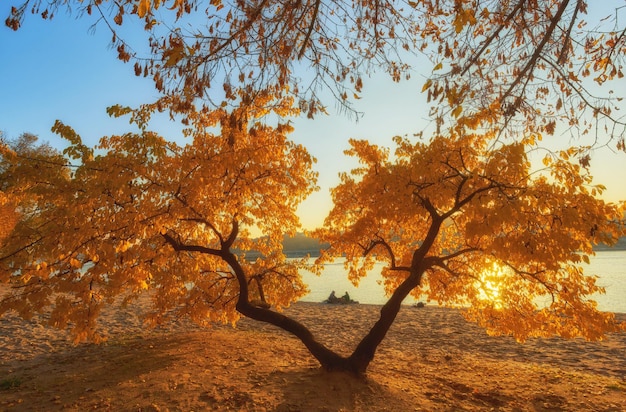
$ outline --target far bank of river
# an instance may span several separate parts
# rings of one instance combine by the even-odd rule
[[[339,260],[331,264],[327,264],[321,276],[317,276],[309,272],[303,271],[302,275],[311,292],[301,300],[311,302],[321,302],[328,298],[330,292],[335,291],[337,296],[341,296],[347,291],[351,298],[365,304],[384,304],[387,300],[381,283],[382,279],[380,272],[382,264],[376,265],[369,275],[361,280],[357,288],[348,279],[343,265],[343,260]],[[606,288],[606,294],[594,296],[600,310],[615,312],[626,313],[626,250],[612,250],[608,251],[599,251],[591,259],[590,264],[585,266],[585,274],[599,276],[598,284]],[[415,300],[408,297],[404,304],[414,304]]]

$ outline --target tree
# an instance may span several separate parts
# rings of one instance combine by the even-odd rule
[[[24,133],[16,141],[5,141],[4,136],[0,134],[0,155],[3,160],[0,164],[0,174],[2,178],[0,182],[0,245],[6,240],[20,219],[17,205],[26,201],[26,194],[28,193],[33,196],[39,196],[30,184],[35,176],[39,177],[44,176],[51,180],[57,178],[55,174],[57,170],[56,165],[66,163],[49,145],[44,144],[34,148],[37,137],[31,134]],[[6,149],[13,147],[15,151],[19,152],[24,160],[37,162],[36,170],[30,170],[30,175],[23,168],[23,164],[14,163],[11,167],[9,162],[16,160],[11,155],[11,151]]]
[[[49,19],[62,9],[85,16],[94,14],[112,33],[111,45],[117,49],[120,60],[134,62],[135,74],[153,78],[157,89],[176,101],[168,109],[183,116],[191,104],[211,108],[245,104],[237,90],[262,90],[279,100],[288,98],[309,116],[326,111],[320,88],[327,90],[349,110],[359,110],[354,105],[369,75],[375,71],[385,71],[396,81],[410,77],[414,70],[410,63],[418,60],[421,67],[427,58],[435,70],[423,88],[433,105],[432,113],[441,127],[461,123],[490,129],[514,138],[530,133],[554,134],[557,124],[563,124],[574,134],[594,133],[600,145],[612,140],[619,149],[625,150],[626,120],[618,112],[621,99],[620,87],[610,90],[611,81],[623,78],[626,37],[622,6],[609,11],[606,2],[594,2],[591,7],[583,0],[524,0],[502,1],[449,0],[387,1],[260,0],[227,2],[220,0],[137,0],[107,1],[24,0],[11,9],[6,25],[17,30],[29,10]],[[128,44],[122,28],[142,23],[148,36],[147,44]],[[589,22],[585,20],[590,9],[609,16],[589,16]],[[580,156],[587,163],[586,152]]]
[[[13,309],[26,318],[37,312],[50,312],[49,325],[61,328],[70,327],[75,340],[101,340],[96,320],[101,307],[121,297],[123,304],[150,290],[154,309],[147,317],[154,325],[172,316],[187,316],[199,324],[236,321],[239,314],[273,324],[297,336],[325,369],[364,374],[407,294],[424,295],[441,303],[469,303],[468,316],[492,332],[512,334],[521,341],[529,336],[582,336],[593,340],[621,327],[611,314],[598,312],[588,295],[602,291],[592,276],[585,276],[578,264],[589,259],[594,242],[614,243],[625,232],[621,208],[596,198],[602,186],[589,186],[591,179],[569,160],[566,152],[547,158],[549,175],[531,176],[524,143],[499,144],[494,149],[481,134],[437,136],[427,145],[398,138],[395,157],[389,161],[388,151],[361,141],[353,141],[350,155],[357,156],[364,166],[342,176],[342,182],[334,191],[335,206],[318,236],[332,244],[318,263],[344,254],[351,278],[356,281],[376,260],[387,262],[383,274],[390,297],[378,321],[347,358],[320,344],[306,327],[279,311],[307,292],[297,271],[306,264],[301,260],[286,260],[280,246],[284,231],[293,232],[299,225],[294,211],[299,200],[313,189],[312,160],[304,149],[285,139],[290,126],[269,127],[257,122],[232,130],[229,112],[216,116],[197,116],[192,143],[182,148],[148,131],[102,138],[96,151],[82,145],[78,136],[68,127],[57,122],[54,129],[72,142],[65,155],[80,163],[72,167],[52,152],[44,156],[27,156],[37,148],[4,147],[2,161],[3,178],[20,175],[20,182],[11,183],[7,190],[24,192],[24,201],[19,204],[20,220],[0,251],[0,280],[13,286],[0,302],[0,313]],[[43,165],[53,168],[52,178],[42,179],[37,169]],[[544,307],[538,306],[534,298],[545,294],[552,300]],[[220,124],[221,135],[208,134],[205,127]],[[262,252],[253,262],[246,259],[247,251]],[[259,114],[251,111],[234,115],[253,119]],[[249,229],[256,227],[263,236],[253,238]]]
[[[14,203],[15,199],[7,194],[3,191],[0,191],[0,244],[4,243],[4,238],[8,237],[11,232],[17,223],[18,217],[15,211],[15,205]],[[4,136],[2,132],[0,132],[0,144],[4,144]]]
[[[159,322],[173,311],[199,322],[235,321],[239,314],[274,324],[296,335],[324,368],[364,373],[406,296],[411,293],[439,301],[469,304],[468,316],[494,333],[510,333],[520,340],[538,335],[583,336],[592,340],[619,328],[612,315],[599,313],[588,296],[602,290],[576,265],[589,259],[593,242],[613,243],[625,231],[620,207],[598,200],[602,186],[591,187],[587,171],[569,160],[576,155],[583,166],[589,165],[588,148],[571,148],[545,158],[545,171],[533,175],[526,155],[544,135],[554,133],[558,121],[585,133],[606,120],[606,136],[624,150],[624,118],[615,117],[613,93],[592,100],[587,78],[600,84],[621,77],[626,29],[616,26],[612,32],[584,31],[581,19],[587,7],[583,0],[497,1],[342,2],[262,0],[227,3],[212,0],[203,11],[199,0],[42,1],[27,1],[12,9],[6,25],[17,30],[28,8],[48,19],[61,7],[97,14],[113,32],[112,42],[123,61],[135,61],[135,74],[152,77],[162,97],[135,110],[116,106],[108,111],[114,116],[129,114],[142,132],[103,138],[96,150],[86,147],[72,129],[58,122],[53,129],[71,142],[62,160],[54,153],[35,159],[16,148],[3,147],[3,177],[24,176],[2,191],[22,194],[15,210],[21,216],[0,252],[1,278],[14,286],[0,305],[0,312],[15,309],[24,317],[51,308],[50,324],[61,328],[71,325],[75,339],[100,339],[95,324],[100,307],[121,295],[125,302],[146,289],[154,290],[153,322]],[[325,111],[317,87],[325,84],[348,109],[363,87],[363,78],[373,70],[386,70],[397,82],[412,72],[402,52],[430,55],[436,73],[424,84],[438,127],[428,144],[397,139],[395,156],[365,142],[354,141],[350,154],[360,159],[364,166],[342,176],[342,182],[334,191],[335,206],[319,236],[332,245],[319,262],[345,254],[350,275],[355,282],[376,259],[388,263],[383,274],[391,296],[378,321],[349,357],[340,356],[317,342],[305,326],[268,307],[280,308],[296,300],[305,290],[298,273],[303,261],[286,261],[280,246],[283,232],[293,232],[298,226],[294,206],[315,187],[310,155],[287,139],[288,125],[267,126],[263,121],[270,110],[281,117]],[[154,111],[167,111],[182,118],[194,143],[180,147],[147,130],[147,121]],[[132,50],[114,27],[141,18],[150,37],[147,58]],[[35,170],[43,164],[55,168],[51,178],[42,181]],[[194,23],[203,12],[207,29],[183,30],[187,22]],[[578,115],[588,108],[594,117],[581,127]],[[162,5],[168,5],[174,15],[155,18]],[[244,254],[252,250],[260,252],[260,258],[248,263]],[[532,299],[543,294],[551,299],[544,308]],[[208,131],[219,124],[220,136]],[[253,227],[264,236],[252,238]]]

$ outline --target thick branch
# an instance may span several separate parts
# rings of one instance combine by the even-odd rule
[[[417,267],[413,267],[411,273],[394,291],[390,298],[381,309],[379,319],[357,346],[352,355],[348,358],[355,373],[362,374],[373,359],[377,348],[384,338],[389,329],[394,322],[404,300],[409,294],[414,289],[420,284],[424,271],[435,262],[430,258],[426,258],[421,261]]]
[[[195,252],[217,256],[222,256],[222,251],[198,245],[190,245],[184,244],[175,239],[167,233],[162,235],[166,242],[171,245],[174,250],[178,252],[183,251]]]
[[[579,12],[581,4],[583,0],[577,0],[575,9],[571,18],[570,23],[564,37],[563,41],[563,45],[561,51],[557,60],[558,63],[562,65],[566,63],[567,54],[568,50],[568,43],[571,37],[571,32],[576,21],[577,16]]]
[[[506,17],[503,23],[498,26],[492,33],[483,43],[479,50],[475,52],[465,65],[464,69],[461,71],[460,75],[463,76],[471,67],[475,65],[485,51],[490,45],[499,35],[500,33],[505,27],[515,16],[518,11],[522,9],[525,2],[525,0],[520,0],[510,13]]]
[[[309,43],[312,32],[316,22],[318,13],[319,7],[321,3],[321,0],[316,0],[315,3],[312,17],[304,40],[301,48],[298,55],[298,59],[302,59],[306,50],[307,44]]]
[[[240,288],[238,301],[236,305],[237,311],[243,315],[255,320],[265,322],[278,327],[292,334],[301,340],[310,352],[320,363],[325,369],[340,368],[345,370],[349,370],[347,359],[339,355],[317,341],[309,329],[299,322],[280,313],[264,308],[252,305],[249,301],[249,292],[248,283],[243,269],[236,258],[230,251],[224,250],[220,256],[228,263],[233,270],[238,282]]]
[[[529,70],[532,72],[532,70],[541,56],[545,46],[551,38],[553,33],[570,1],[568,0],[564,0],[561,4],[555,15],[551,21],[551,23],[530,59],[515,78],[513,82],[502,96],[501,101],[502,101],[511,94],[513,90],[527,74]]]
[[[391,261],[391,265],[390,270],[407,270],[411,269],[407,267],[400,267],[396,266],[396,262],[395,255],[389,244],[383,239],[379,239],[379,240],[371,242],[369,246],[364,249],[363,256],[367,256],[377,246],[382,246],[387,252]]]
[[[224,250],[230,249],[230,248],[236,239],[238,235],[239,231],[239,225],[237,220],[236,217],[233,217],[232,224],[232,229],[230,234],[227,239],[221,242],[222,248]]]

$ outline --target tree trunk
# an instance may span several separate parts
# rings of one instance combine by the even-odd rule
[[[267,309],[254,306],[246,302],[241,301],[237,303],[237,310],[243,315],[252,319],[268,323],[278,327],[296,336],[316,359],[324,369],[331,371],[344,370],[351,371],[349,359],[338,354],[316,340],[311,331],[299,322],[280,313]]]
[[[296,336],[316,359],[326,371],[343,371],[358,375],[364,375],[375,354],[377,348],[393,323],[401,307],[401,303],[415,287],[419,285],[422,271],[412,274],[396,289],[389,300],[382,308],[380,318],[361,341],[352,354],[347,358],[340,355],[318,342],[308,328],[295,320],[284,315],[267,309],[254,306],[247,301],[247,284],[244,280],[245,290],[240,290],[240,298],[237,304],[237,310],[243,315],[256,320],[272,324]]]
[[[348,359],[351,371],[358,374],[364,374],[374,357],[377,348],[384,338],[395,319],[401,307],[402,302],[414,288],[418,286],[421,279],[421,273],[417,274],[411,274],[394,292],[390,298],[381,309],[380,313],[380,317],[368,333],[361,341]]]
[[[235,255],[230,251],[230,247],[237,235],[238,226],[236,220],[233,224],[233,230],[228,239],[222,241],[222,249],[212,249],[195,245],[186,245],[182,244],[167,234],[163,235],[166,241],[177,251],[184,250],[215,255],[223,259],[232,269],[239,285],[239,295],[236,306],[237,311],[243,315],[252,319],[274,325],[292,334],[298,338],[318,361],[323,368],[329,371],[343,371],[352,373],[356,375],[363,375],[373,358],[377,347],[381,343],[400,310],[401,304],[411,290],[418,286],[425,268],[424,264],[424,256],[427,249],[430,245],[425,242],[414,255],[410,274],[404,282],[396,289],[387,303],[382,307],[380,317],[369,332],[361,341],[353,353],[348,357],[341,356],[316,340],[314,336],[308,328],[299,322],[284,315],[266,308],[253,305],[249,299],[249,285],[244,272]],[[263,296],[261,288],[260,295]]]
[[[237,311],[243,315],[255,320],[268,323],[278,327],[292,334],[298,338],[318,361],[324,369],[331,371],[336,370],[350,370],[349,359],[342,356],[331,350],[316,340],[311,331],[299,322],[280,313],[264,308],[252,305],[249,300],[249,295],[248,284],[243,269],[233,254],[229,251],[225,251],[220,255],[232,268],[238,281],[240,289],[239,296],[236,306]]]
[[[375,354],[377,348],[384,338],[396,317],[404,300],[413,289],[419,285],[425,266],[423,266],[423,256],[416,258],[410,274],[400,285],[380,311],[380,318],[361,341],[352,354],[348,357],[341,356],[316,340],[314,336],[308,328],[299,322],[280,313],[264,308],[252,305],[249,301],[248,283],[242,268],[234,255],[228,251],[221,255],[234,271],[240,287],[240,292],[236,307],[238,312],[249,318],[274,325],[296,336],[316,359],[326,371],[343,371],[358,375],[364,375]]]
[[[436,211],[431,204],[430,209],[433,222],[422,245],[413,253],[409,276],[397,287],[390,298],[382,308],[380,318],[361,341],[348,359],[353,370],[359,374],[364,374],[374,357],[377,348],[384,338],[395,319],[401,307],[402,303],[409,293],[421,283],[422,276],[428,267],[431,267],[434,262],[432,258],[427,258],[426,254],[434,242],[444,219],[437,215]]]

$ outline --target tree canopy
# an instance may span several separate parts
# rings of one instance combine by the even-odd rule
[[[100,339],[95,323],[100,307],[120,294],[128,300],[147,288],[155,290],[152,322],[159,322],[166,313],[180,312],[203,324],[213,321],[235,321],[238,316],[234,308],[246,285],[251,284],[250,298],[278,307],[287,305],[307,292],[297,271],[302,262],[287,261],[281,250],[282,234],[294,232],[298,225],[295,209],[299,201],[315,188],[316,173],[311,170],[313,160],[303,148],[287,140],[288,126],[270,127],[253,122],[243,130],[230,128],[229,115],[198,119],[202,126],[220,125],[220,134],[197,131],[192,142],[181,148],[152,132],[103,137],[95,151],[84,146],[72,129],[59,123],[54,128],[72,142],[64,156],[33,145],[32,139],[25,144],[3,145],[1,161],[3,192],[22,196],[17,208],[21,218],[10,236],[6,238],[0,253],[1,282],[16,286],[0,305],[0,311],[15,310],[26,318],[37,312],[51,310],[50,324],[64,329],[69,324],[75,340]],[[245,251],[261,252],[265,257],[254,261],[244,260]],[[240,272],[231,272],[235,262]],[[245,280],[235,278],[245,273]]]
[[[516,138],[521,133],[553,134],[559,124],[575,135],[592,133],[601,145],[610,141],[624,151],[625,120],[618,110],[624,89],[612,80],[622,79],[626,40],[625,18],[618,18],[624,6],[608,9],[604,1],[590,4],[583,0],[534,0],[490,1],[428,0],[408,1],[352,0],[331,1],[315,0],[179,0],[65,1],[17,0],[5,24],[17,31],[29,11],[48,19],[63,10],[94,20],[112,32],[111,45],[117,49],[120,60],[134,63],[135,74],[152,78],[158,90],[169,96],[168,104],[158,106],[184,115],[192,104],[212,108],[245,104],[237,90],[262,90],[279,100],[287,98],[309,116],[325,111],[329,103],[320,92],[326,89],[349,110],[359,110],[355,104],[371,72],[385,71],[396,81],[412,76],[416,64],[433,67],[433,73],[426,81],[423,88],[432,104],[432,115],[441,127],[461,123],[472,128],[481,127]],[[123,28],[142,25],[147,35],[146,44],[125,38]],[[254,93],[245,93],[246,99],[254,99]]]
[[[593,276],[584,275],[581,263],[587,263],[596,243],[614,244],[624,232],[623,207],[606,203],[597,197],[604,187],[591,184],[591,178],[564,152],[557,156],[550,154],[545,161],[550,167],[541,172],[531,170],[524,143],[499,144],[494,149],[483,135],[436,136],[427,144],[396,137],[396,150],[391,158],[388,150],[362,141],[352,140],[349,155],[357,157],[363,166],[341,176],[343,182],[333,190],[334,207],[318,235],[332,246],[318,260],[325,262],[339,256],[346,256],[345,266],[351,279],[357,283],[378,260],[384,262],[383,276],[385,288],[391,296],[388,306],[398,305],[409,293],[418,298],[425,297],[440,304],[454,304],[468,307],[466,314],[493,333],[511,334],[521,341],[531,336],[584,336],[589,339],[598,339],[612,322],[612,315],[598,313],[595,302],[588,298],[601,290]]]
[[[19,220],[0,248],[0,280],[10,285],[0,304],[0,313],[15,309],[23,317],[49,311],[49,325],[70,329],[76,341],[101,339],[96,319],[103,304],[128,303],[141,294],[150,292],[154,310],[146,318],[152,325],[182,314],[200,324],[236,321],[240,314],[281,327],[297,336],[325,368],[364,373],[408,293],[442,303],[468,305],[467,316],[492,332],[510,334],[522,341],[530,336],[582,336],[592,340],[621,328],[612,314],[599,312],[590,296],[601,291],[592,275],[585,275],[579,264],[588,261],[595,243],[613,244],[624,233],[623,208],[597,198],[603,186],[590,186],[591,178],[564,153],[547,159],[547,170],[533,177],[526,155],[527,143],[500,144],[477,134],[435,136],[429,144],[397,138],[395,155],[364,141],[353,140],[349,154],[359,159],[363,166],[343,175],[341,184],[333,190],[335,206],[317,235],[330,244],[317,263],[345,255],[350,277],[356,282],[377,259],[386,263],[383,275],[390,300],[382,308],[380,318],[349,357],[340,356],[317,341],[307,328],[279,311],[307,293],[298,270],[307,267],[305,260],[287,260],[281,249],[282,236],[299,228],[295,210],[299,201],[314,189],[313,161],[304,148],[286,139],[290,126],[271,127],[253,121],[243,129],[231,129],[230,114],[224,111],[220,117],[197,117],[192,142],[181,148],[150,131],[102,138],[95,150],[84,146],[72,129],[58,122],[54,129],[72,143],[63,156],[26,140],[26,144],[2,145],[1,171],[6,195],[19,195]],[[220,125],[220,134],[207,133],[205,126]],[[245,259],[248,251],[262,252],[253,259]],[[257,228],[263,236],[251,236],[251,228]]]

